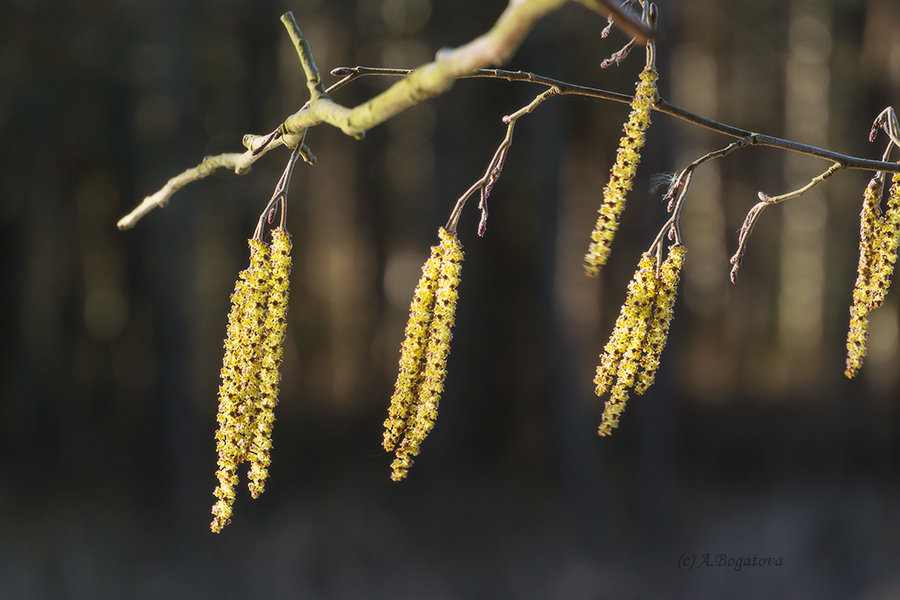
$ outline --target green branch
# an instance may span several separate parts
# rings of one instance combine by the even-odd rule
[[[457,78],[482,77],[541,84],[556,90],[555,95],[573,95],[630,104],[631,95],[573,84],[522,71],[509,71],[487,67],[505,62],[517,49],[536,22],[570,0],[511,0],[490,31],[462,46],[439,52],[434,61],[412,70],[363,67],[335,69],[332,74],[344,77],[326,90],[308,45],[291,13],[285,13],[281,19],[297,51],[306,79],[311,99],[267,136],[245,135],[243,141],[246,151],[207,157],[198,165],[172,178],[159,190],[146,198],[117,224],[120,229],[129,229],[154,208],[165,206],[172,195],[186,184],[206,177],[218,168],[227,168],[238,174],[246,173],[255,161],[271,150],[280,146],[296,148],[309,128],[326,123],[359,140],[366,131],[390,119],[406,109],[446,92]],[[875,170],[900,174],[900,164],[856,157],[786,139],[756,133],[703,117],[658,98],[654,110],[728,136],[749,140],[744,145],[762,145],[810,155],[837,163],[841,168]],[[364,75],[402,76],[401,80],[369,100],[350,109],[333,101],[329,93]],[[577,0],[586,6],[614,19],[617,25],[634,34],[637,41],[651,42],[654,36],[640,21],[619,10],[610,10],[611,3],[599,0]],[[300,153],[308,163],[315,163],[312,154],[304,144]]]
[[[458,48],[439,53],[435,61],[424,65],[384,92],[352,109],[334,103],[323,86],[309,47],[291,14],[287,12],[281,19],[291,37],[307,79],[311,99],[299,111],[289,117],[272,133],[266,136],[244,135],[245,152],[206,157],[200,164],[172,178],[159,190],[146,198],[133,210],[118,222],[119,229],[129,229],[154,208],[165,206],[172,195],[186,184],[206,177],[218,168],[228,168],[239,174],[245,173],[256,160],[269,151],[280,146],[296,147],[307,129],[322,123],[327,123],[356,138],[361,138],[367,130],[391,118],[404,110],[446,91],[454,80],[487,66],[505,62],[515,51],[538,20],[570,0],[512,0],[489,32]],[[603,2],[592,7],[605,15],[610,13]],[[304,146],[304,159],[311,154]],[[589,7],[591,2],[583,0]]]

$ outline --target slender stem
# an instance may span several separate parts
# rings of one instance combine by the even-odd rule
[[[283,14],[280,19],[284,25],[295,47],[303,70],[306,76],[308,88],[311,100],[314,101],[322,97],[328,97],[321,80],[320,74],[313,59],[309,45],[305,38],[302,34],[292,12],[289,11]]]
[[[900,164],[852,156],[827,149],[773,136],[757,133],[707,118],[672,104],[660,97],[653,106],[653,110],[728,136],[738,138],[753,138],[751,145],[768,146],[829,160],[833,162],[840,162],[845,168],[863,170],[882,170],[894,173],[900,173]],[[611,101],[628,104],[634,99],[632,95],[574,84],[528,72],[497,69],[480,69],[460,78],[482,78],[501,79],[506,81],[535,83],[554,87],[558,89],[558,95],[571,95]],[[356,74],[361,75],[404,76],[410,73],[410,69],[389,69],[358,66],[356,67],[340,67],[334,71],[342,75]]]
[[[730,262],[733,265],[730,274],[730,279],[732,284],[736,283],[737,274],[742,262],[743,257],[746,251],[746,248],[749,237],[764,209],[771,205],[765,201],[760,201],[750,209],[741,227],[739,235],[738,247],[734,255],[731,257]]]
[[[657,37],[656,32],[635,16],[628,11],[622,8],[621,3],[616,2],[609,0],[578,0],[583,4],[607,16],[611,24],[615,24],[627,34],[642,44]]]
[[[657,21],[658,11],[656,4],[646,0],[642,2],[643,8],[643,19],[651,30],[655,30]],[[646,51],[646,68],[655,68],[655,58],[656,60],[655,43],[653,40],[648,40],[645,45]]]
[[[287,197],[290,183],[296,163],[301,153],[302,144],[297,146],[292,152],[277,184],[270,200],[260,215],[256,228],[254,232],[253,239],[262,240],[265,224],[267,220],[271,222],[270,216],[270,211],[274,211],[280,201],[281,213],[279,223],[280,228],[286,228]]]
[[[445,227],[449,232],[455,232],[462,211],[468,198],[472,196],[476,191],[482,191],[479,206],[482,212],[477,232],[480,237],[484,234],[488,215],[487,200],[503,168],[508,151],[512,143],[512,139],[515,126],[519,118],[534,111],[538,106],[551,97],[558,94],[559,90],[555,87],[550,87],[533,99],[530,103],[514,112],[503,117],[502,121],[508,125],[504,138],[496,150],[483,175],[470,186],[456,202]]]
[[[894,145],[900,148],[900,123],[897,118],[894,108],[889,106],[880,113],[873,123],[870,133],[870,141],[874,141],[878,128],[882,128],[890,138]],[[891,151],[889,147],[886,156]]]
[[[841,163],[835,162],[825,171],[812,179],[805,185],[793,191],[781,195],[773,196],[761,192],[757,193],[761,201],[769,205],[781,203],[786,200],[801,196],[802,195],[840,170],[844,168]]]
[[[796,190],[777,196],[770,196],[762,192],[758,192],[759,202],[752,207],[745,218],[740,230],[737,250],[730,260],[732,267],[730,274],[731,283],[735,283],[750,236],[755,225],[765,209],[771,206],[802,195],[846,167],[839,162],[835,162],[826,170],[810,180],[807,184]]]
[[[666,234],[670,232],[675,243],[681,244],[680,217],[694,171],[698,167],[709,161],[726,156],[735,150],[751,145],[753,136],[748,136],[717,150],[708,153],[693,161],[674,178],[665,196],[670,200],[668,209],[671,213],[670,218],[663,224],[652,243],[648,251],[653,252],[654,248],[659,249]]]

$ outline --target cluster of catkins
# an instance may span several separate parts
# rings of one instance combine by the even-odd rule
[[[456,233],[439,228],[440,244],[432,247],[430,256],[422,268],[422,276],[416,288],[410,309],[410,315],[401,349],[400,368],[385,424],[383,447],[389,452],[394,452],[391,477],[395,482],[404,479],[422,442],[433,428],[446,375],[446,362],[449,352],[457,299],[463,253]]]
[[[890,286],[900,238],[900,173],[893,176],[886,209],[882,211],[880,205],[884,184],[884,173],[879,172],[871,180],[865,190],[860,219],[860,236],[858,270],[857,278],[853,293],[853,302],[850,309],[850,322],[847,341],[847,353],[845,375],[850,379],[858,372],[866,353],[866,347],[869,312],[881,306]]]
[[[288,302],[291,246],[290,235],[283,227],[272,230],[272,242],[270,246],[258,239],[250,239],[250,266],[239,274],[231,299],[232,305],[228,318],[227,333],[219,393],[218,428],[216,435],[218,462],[216,496],[217,500],[212,509],[211,531],[218,532],[230,522],[238,477],[238,465],[249,462],[249,490],[254,499],[263,492],[270,462],[271,438],[280,380],[279,369],[281,363]]]
[[[673,245],[669,249],[666,259],[658,266],[656,256],[644,252],[633,279],[629,284],[626,298],[600,360],[594,381],[598,397],[609,391],[598,433],[605,436],[610,435],[617,426],[630,390],[639,395],[644,393],[653,382],[659,363],[659,359],[666,342],[674,307],[678,282],[686,251],[685,246]]]
[[[680,272],[686,251],[684,246],[675,244],[670,246],[665,260],[660,263],[654,254],[645,253],[639,263],[613,331],[601,357],[594,381],[598,397],[609,393],[598,434],[608,436],[617,425],[631,390],[640,395],[652,384],[667,337],[674,306]],[[608,257],[628,193],[631,189],[650,122],[650,113],[657,97],[657,73],[652,66],[647,66],[640,75],[630,112],[611,172],[585,261],[585,271],[590,276],[596,276]]]

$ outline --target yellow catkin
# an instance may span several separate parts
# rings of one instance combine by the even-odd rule
[[[282,359],[289,294],[289,278],[291,270],[291,235],[281,227],[272,231],[270,286],[267,302],[261,347],[264,354],[259,371],[259,399],[258,410],[251,428],[252,436],[247,456],[250,463],[248,487],[253,498],[257,498],[263,492],[270,462],[271,438],[275,419],[274,410],[278,402],[280,375],[279,370]]]
[[[661,265],[658,282],[658,290],[653,309],[653,315],[650,322],[640,366],[640,371],[633,389],[636,394],[641,395],[652,385],[658,367],[661,354],[667,340],[671,320],[673,316],[680,271],[683,265],[686,252],[686,247],[679,245],[671,246],[666,258]]]
[[[650,113],[657,96],[656,85],[658,75],[654,68],[646,67],[639,76],[629,118],[624,127],[624,134],[621,139],[615,163],[611,170],[610,179],[604,190],[604,197],[596,224],[591,236],[591,242],[585,258],[585,270],[588,275],[594,277],[598,275],[600,267],[606,263],[618,225],[620,216],[624,209],[627,193],[631,190],[638,163],[640,162],[640,152],[645,140],[645,133],[650,123]]]
[[[266,315],[271,282],[271,255],[269,247],[263,241],[254,239],[250,241],[252,249],[251,258],[251,284],[242,324],[244,329],[241,341],[242,380],[244,401],[243,430],[240,459],[246,460],[253,437],[255,419],[261,408],[260,390],[262,366],[265,350],[264,344]]]
[[[652,277],[655,264],[655,259],[648,253],[644,253],[639,263],[638,268],[628,286],[626,297],[615,324],[611,336],[604,348],[594,380],[596,386],[595,391],[599,397],[611,389],[617,375],[620,362],[630,343],[633,327],[638,320],[643,308],[641,304],[644,292],[641,290],[647,285],[646,280]]]
[[[868,321],[868,311],[865,305],[865,300],[857,301],[858,292],[854,291],[854,302],[851,306],[850,313],[850,322],[846,346],[847,354],[844,374],[848,378],[853,378],[859,371],[866,353],[866,349]]]
[[[441,257],[432,318],[428,328],[428,336],[425,351],[424,364],[417,390],[416,406],[409,409],[415,413],[410,419],[402,441],[396,451],[396,457],[392,464],[392,479],[397,482],[405,478],[414,457],[418,455],[420,445],[433,428],[446,375],[446,361],[449,354],[455,315],[462,261],[464,257],[460,243],[456,235],[441,228],[439,232]]]
[[[869,284],[870,309],[878,308],[882,305],[890,286],[897,255],[900,232],[900,174],[894,174],[884,215],[877,225],[876,253],[872,268],[871,277]]]
[[[657,284],[655,270],[656,262],[654,256],[645,252],[640,261],[625,304],[625,317],[621,331],[613,333],[611,340],[615,340],[617,360],[610,356],[610,370],[614,364],[616,380],[606,403],[598,433],[605,436],[610,435],[617,424],[628,397],[628,391],[634,384],[641,361],[644,344],[657,290]]]
[[[401,356],[399,362],[399,371],[384,427],[383,447],[389,452],[394,450],[405,429],[411,410],[415,407],[418,384],[422,373],[424,354],[428,339],[428,329],[431,322],[443,250],[442,244],[431,247],[431,254],[422,268],[422,275],[416,288],[410,308],[410,314],[405,333],[405,338],[401,345]]]
[[[265,310],[265,302],[268,286],[269,252],[265,244],[257,240],[250,240],[251,266],[240,273],[231,298],[232,303],[227,326],[217,420],[219,425],[216,435],[218,460],[216,473],[218,484],[214,492],[217,499],[211,511],[214,516],[211,526],[212,531],[218,532],[230,522],[235,495],[234,488],[238,482],[237,467],[246,457],[248,437],[248,426],[257,410],[258,385],[255,381],[261,360],[259,337]]]
[[[212,530],[217,532],[229,523],[234,499],[234,488],[237,482],[238,448],[236,433],[241,430],[236,425],[239,414],[238,404],[241,373],[239,343],[243,329],[241,323],[244,312],[244,305],[248,292],[249,269],[240,272],[231,298],[232,306],[228,316],[223,364],[221,372],[222,382],[219,389],[218,429],[216,435],[218,462],[218,469],[216,475],[219,483],[213,494],[218,498],[211,511],[215,517],[211,526]]]
[[[598,429],[598,434],[602,436],[610,436],[618,425],[621,414],[623,411],[628,398],[628,393],[625,387],[617,384],[610,392],[610,396],[605,405],[602,421]]]
[[[876,175],[867,185],[860,214],[860,238],[857,277],[852,296],[853,300],[850,310],[850,320],[846,345],[847,353],[845,368],[845,376],[851,378],[855,376],[861,366],[866,353],[868,314],[874,302],[873,270],[877,270],[877,266],[882,240],[880,233],[882,226],[882,217],[878,206],[881,187],[880,175]]]

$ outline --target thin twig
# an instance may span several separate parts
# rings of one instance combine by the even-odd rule
[[[828,169],[812,179],[805,185],[800,188],[784,194],[775,196],[771,196],[761,191],[757,193],[761,201],[769,205],[773,204],[777,204],[786,200],[798,197],[802,195],[820,183],[824,181],[840,170],[845,167],[840,163],[835,161]]]
[[[801,196],[814,187],[846,167],[839,162],[835,162],[826,170],[810,180],[807,184],[793,191],[777,196],[770,196],[762,191],[758,192],[759,202],[752,207],[745,218],[739,233],[738,246],[736,252],[730,259],[732,266],[730,277],[732,284],[736,283],[737,274],[742,263],[750,235],[756,223],[766,208],[784,201]]]
[[[550,87],[536,97],[527,105],[508,115],[504,116],[502,120],[507,126],[505,136],[496,150],[483,175],[470,186],[456,202],[447,223],[445,228],[450,232],[455,232],[462,211],[468,198],[477,191],[481,191],[479,206],[481,214],[477,231],[479,236],[484,236],[488,214],[487,199],[503,168],[508,151],[511,145],[515,126],[519,118],[534,111],[538,106],[551,97],[560,93],[556,87]]]
[[[271,222],[271,211],[274,211],[280,201],[281,211],[279,226],[286,229],[287,197],[290,183],[296,163],[300,155],[300,151],[301,145],[293,150],[278,182],[274,190],[270,200],[260,215],[256,228],[254,232],[253,239],[262,240],[262,236],[266,221]]]
[[[707,118],[672,104],[660,97],[653,106],[653,110],[721,134],[737,138],[753,138],[751,145],[757,145],[777,148],[842,163],[846,169],[868,170],[872,171],[879,170],[900,174],[900,164],[852,156],[827,149],[777,137],[753,132]],[[500,69],[480,69],[468,75],[460,78],[483,78],[500,79],[513,82],[535,83],[554,87],[559,90],[558,95],[570,95],[630,104],[633,99],[632,95],[579,85],[524,71],[511,71]],[[402,76],[410,74],[410,69],[392,69],[358,66],[356,67],[340,67],[335,70],[342,74],[354,73],[359,76],[370,75]]]
[[[663,239],[668,235],[677,243],[681,243],[680,217],[693,174],[696,168],[709,161],[727,156],[735,150],[752,145],[753,136],[749,136],[717,150],[708,153],[695,160],[674,177],[663,199],[669,200],[667,210],[672,214],[660,229],[650,247],[649,251],[652,252],[660,247]]]
[[[740,229],[737,249],[735,253],[730,259],[732,266],[730,277],[732,284],[736,283],[736,278],[742,262],[751,233],[762,213],[767,207],[780,203],[786,200],[798,197],[805,193],[844,167],[840,163],[836,162],[825,171],[812,179],[809,183],[798,189],[778,196],[770,196],[762,191],[758,192],[759,202],[750,209]]]
[[[610,55],[609,58],[603,60],[600,64],[601,69],[605,69],[611,66],[619,66],[628,55],[635,44],[635,39],[633,38],[619,50]]]
[[[612,0],[578,0],[582,3],[608,17],[609,23],[618,27],[641,44],[646,44],[648,40],[652,40],[656,38],[656,32],[649,28],[638,18],[633,14],[621,7],[624,3],[618,3]]]
[[[768,202],[760,201],[750,209],[740,229],[737,249],[734,255],[730,259],[730,263],[733,265],[730,274],[730,279],[732,284],[736,283],[737,273],[741,265],[749,237],[758,219],[762,212],[769,204]]]
[[[319,71],[314,62],[310,48],[305,38],[302,34],[292,12],[288,11],[282,15],[280,19],[287,31],[296,50],[307,81],[307,86],[312,103],[324,96],[328,97],[322,83]]]

